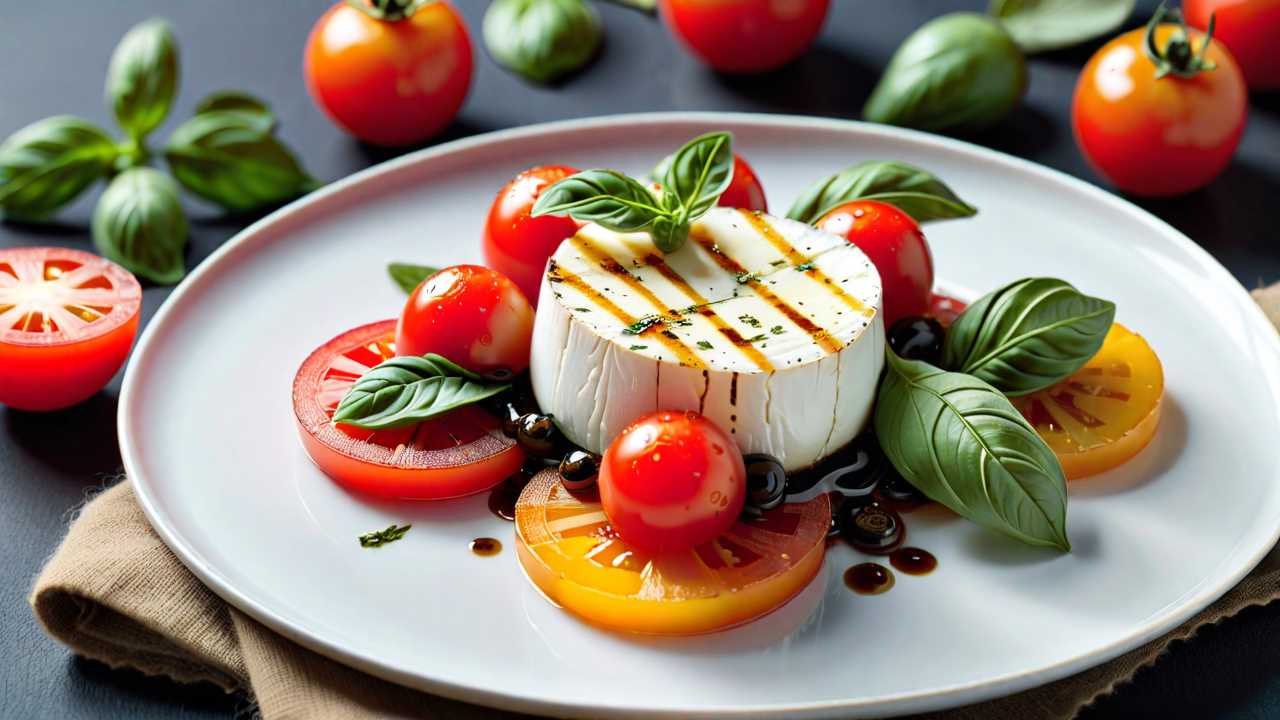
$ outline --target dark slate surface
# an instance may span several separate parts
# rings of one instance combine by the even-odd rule
[[[101,100],[103,71],[114,43],[127,28],[146,17],[163,16],[173,22],[182,47],[182,94],[173,116],[186,118],[200,95],[219,88],[241,88],[269,99],[283,120],[283,134],[319,178],[336,179],[394,154],[362,146],[338,132],[311,104],[301,81],[301,51],[311,24],[329,3],[319,0],[263,3],[246,0],[176,3],[159,0],[123,0],[107,3],[19,3],[12,0],[0,6],[0,136],[47,114],[74,113],[107,125],[109,118]],[[32,578],[61,537],[71,509],[120,470],[114,423],[119,381],[81,407],[46,417],[0,410],[0,718],[231,718],[240,705],[215,690],[182,687],[77,659],[38,630],[25,600]],[[498,69],[480,50],[472,95],[445,139],[547,120],[620,112],[685,109],[802,113],[855,119],[882,63],[909,31],[945,7],[925,0],[837,0],[820,41],[809,55],[780,72],[753,78],[718,77],[681,52],[657,22],[636,12],[602,5],[608,42],[595,67],[556,88],[531,87]],[[1279,606],[1251,610],[1176,647],[1167,659],[1085,714],[1086,719],[1116,716],[1259,718],[1280,716],[1280,645],[1268,640],[1280,634]],[[1217,257],[1248,287],[1280,280],[1274,205],[1280,196],[1280,95],[1255,96],[1245,138],[1229,171],[1209,188],[1185,198],[1139,203],[1180,229]],[[968,139],[1048,165],[1097,183],[1073,145],[1068,108],[1076,74],[1098,43],[1032,60],[1030,92],[1022,108],[998,129]],[[0,225],[0,247],[51,243],[87,249],[91,194],[46,226]],[[253,218],[224,218],[210,208],[192,204],[192,265],[206,256]],[[485,2],[457,0],[473,29],[478,29]],[[145,292],[144,317],[150,317],[169,290],[150,286]]]

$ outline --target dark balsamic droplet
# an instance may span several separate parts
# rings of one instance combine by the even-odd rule
[[[887,568],[876,563],[862,563],[850,567],[845,571],[843,578],[845,585],[856,593],[866,595],[874,595],[886,592],[893,587],[895,580],[892,572]]]
[[[765,454],[749,454],[743,456],[747,477],[747,494],[744,512],[754,516],[773,509],[781,505],[785,497],[787,474],[781,462],[772,456]]]
[[[945,330],[936,319],[919,316],[908,316],[895,321],[890,327],[886,335],[887,344],[898,356],[905,359],[921,361],[936,365],[941,363],[943,343],[945,338]]]
[[[876,502],[862,503],[855,500],[847,500],[841,507],[838,519],[841,535],[856,549],[871,554],[888,554],[902,543],[905,534],[901,519],[896,512]]]
[[[600,456],[580,449],[576,449],[569,452],[561,461],[559,465],[559,472],[562,483],[567,490],[583,490],[596,485],[600,464]]]

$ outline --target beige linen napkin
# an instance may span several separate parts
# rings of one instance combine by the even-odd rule
[[[89,502],[72,524],[67,537],[36,580],[30,602],[47,632],[77,653],[118,667],[128,667],[183,682],[207,682],[254,699],[265,720],[391,718],[473,718],[509,715],[409,690],[362,674],[295,645],[223,603],[188,572],[151,529],[126,480]],[[1264,604],[1280,597],[1280,551],[1273,550],[1258,568],[1222,598],[1170,634],[1103,665],[1049,685],[998,700],[929,716],[933,720],[1055,720],[1074,717],[1081,708],[1132,678],[1137,670],[1154,662],[1173,641],[1191,636],[1202,626],[1231,616],[1248,606]],[[1255,298],[1280,327],[1280,284],[1253,292]]]

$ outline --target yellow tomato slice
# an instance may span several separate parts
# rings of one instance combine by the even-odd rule
[[[1078,479],[1102,472],[1124,463],[1146,447],[1157,430],[1164,387],[1162,367],[1158,357],[1143,338],[1119,324],[1113,324],[1099,352],[1084,367],[1067,379],[1047,389],[1013,399],[1013,403],[1059,457],[1067,479]]]
[[[594,624],[615,630],[651,634],[695,634],[723,629],[752,620],[784,604],[806,587],[822,567],[831,512],[826,495],[803,503],[785,504],[755,521],[739,521],[717,540],[686,551],[649,557],[632,550],[613,532],[597,499],[580,493],[576,496],[563,488],[555,471],[544,471],[529,482],[516,505],[517,552],[525,573],[549,600]]]

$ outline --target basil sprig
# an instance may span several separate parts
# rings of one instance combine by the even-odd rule
[[[788,218],[811,224],[815,223],[829,211],[837,206],[853,200],[874,200],[894,205],[920,223],[973,216],[978,209],[960,199],[949,187],[930,172],[903,162],[891,161],[867,161],[847,168],[812,184],[794,202],[787,214]]]
[[[367,429],[380,430],[414,424],[458,408],[484,400],[508,389],[510,384],[491,382],[437,354],[427,354],[423,356],[393,357],[377,365],[359,378],[337,406],[332,421]]]
[[[897,471],[925,495],[972,521],[1032,545],[1071,550],[1066,534],[1067,493],[1064,474],[1053,452],[999,390],[971,375],[940,370],[926,363],[906,360],[887,350],[887,369],[878,394],[874,418],[875,429],[883,449]]]
[[[21,129],[0,144],[0,211],[6,219],[40,220],[62,208],[99,179],[115,176],[100,200],[93,219],[93,239],[101,252],[135,273],[156,282],[171,283],[181,278],[187,225],[173,181],[154,171],[134,173],[152,160],[147,137],[167,118],[179,84],[177,43],[167,23],[151,19],[129,30],[115,49],[108,67],[106,85],[107,102],[128,139],[117,143],[106,131],[70,115],[47,118]],[[198,105],[196,117],[178,127],[165,150],[171,171],[187,190],[232,211],[247,211],[277,203],[313,189],[317,185],[274,134],[276,120],[265,103],[243,93],[225,92],[212,95]]]
[[[187,221],[180,205],[177,186],[167,175],[148,167],[133,167],[125,170],[113,179],[99,200],[93,215],[92,230],[95,246],[102,255],[123,266],[140,276],[162,284],[177,283],[184,275],[184,253],[188,230]]]
[[[423,280],[439,271],[437,268],[405,263],[392,262],[388,264],[387,271],[392,280],[406,293],[412,293]]]
[[[1064,48],[1109,34],[1123,25],[1135,8],[1136,0],[991,0],[988,13],[998,19],[1024,53],[1034,53]]]
[[[598,169],[580,172],[545,188],[534,205],[531,215],[568,215],[582,221],[594,222],[608,229],[620,232],[648,231],[659,249],[666,253],[677,251],[687,240],[691,223],[711,208],[728,187],[733,177],[732,135],[726,132],[714,132],[693,139],[675,152],[660,179],[661,188],[653,193],[638,181],[618,171]]]
[[[866,120],[934,131],[950,129],[979,130],[993,125],[1013,109],[1026,89],[1027,77],[1024,57],[1014,41],[995,19],[974,13],[951,13],[930,21],[911,34],[895,53],[863,109],[863,116]]]
[[[139,142],[163,122],[171,107],[178,86],[178,58],[175,41],[168,25],[163,20],[152,19],[135,26],[127,32],[116,47],[107,70],[106,97],[118,123],[135,142]]]
[[[600,46],[602,35],[599,14],[584,0],[494,0],[486,11],[483,22],[483,37],[490,54],[502,65],[533,81],[547,83],[582,68],[591,60]]]
[[[175,178],[190,192],[230,210],[242,212],[278,203],[314,189],[318,184],[303,168],[293,153],[270,132],[275,119],[261,102],[256,109],[216,109],[223,101],[206,103],[214,108],[198,113],[175,130],[164,150],[165,158]]]
[[[17,131],[0,145],[0,209],[6,218],[28,220],[41,219],[55,212],[76,197],[111,170],[120,151],[107,133],[89,122],[70,116],[55,116],[38,121]]]
[[[1078,371],[1100,348],[1114,320],[1116,306],[1112,302],[1082,294],[1067,282],[1052,278],[1027,278],[1010,284],[984,296],[969,306],[956,320],[946,336],[943,353],[943,366],[951,370],[974,375],[1010,396],[1018,396],[1048,387]]]

